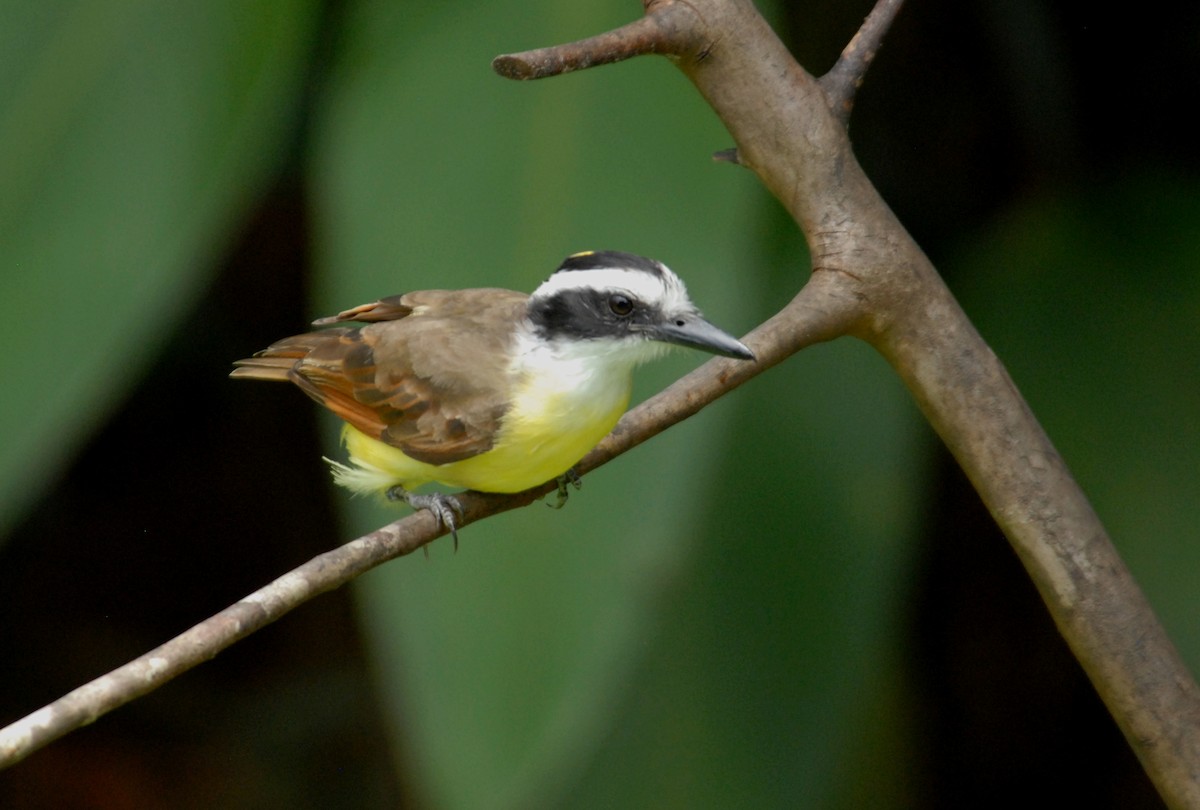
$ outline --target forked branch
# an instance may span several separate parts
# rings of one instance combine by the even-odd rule
[[[795,218],[810,246],[814,272],[804,290],[820,284],[824,300],[842,303],[844,331],[868,341],[891,363],[964,470],[1022,560],[1064,637],[1164,798],[1175,807],[1200,807],[1200,692],[1088,502],[998,360],[977,333],[932,266],[865,177],[850,148],[845,126],[857,87],[900,3],[896,0],[881,0],[833,70],[819,81],[797,65],[748,0],[665,0],[647,5],[647,14],[688,18],[697,29],[658,45],[694,83],[734,136],[737,162],[752,168]],[[552,65],[555,57],[544,48],[539,58]]]
[[[846,334],[863,338],[887,358],[964,469],[1023,561],[1061,631],[1163,796],[1174,806],[1200,806],[1200,693],[1083,495],[997,359],[971,325],[938,274],[868,181],[851,151],[845,128],[854,94],[901,2],[881,0],[831,72],[818,81],[797,64],[748,0],[649,0],[644,18],[613,32],[566,45],[497,58],[496,71],[511,78],[538,78],[649,53],[666,54],[688,76],[724,122],[735,141],[737,162],[752,169],[792,214],[808,240],[814,272],[789,306],[745,339],[760,359],[754,364],[714,360],[630,413],[580,466],[584,473],[632,447],[805,346]],[[439,536],[435,519],[424,511],[327,553],[142,658],[0,732],[0,765],[9,764],[64,733],[152,689],[305,601],[388,559],[411,552]],[[551,489],[547,486],[514,496],[464,495],[465,524],[528,503]]]

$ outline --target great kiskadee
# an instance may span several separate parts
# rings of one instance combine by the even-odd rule
[[[325,329],[279,340],[253,357],[236,362],[232,377],[291,382],[346,422],[342,435],[350,463],[330,462],[336,482],[358,493],[377,492],[432,511],[447,530],[455,531],[455,514],[463,511],[451,495],[413,495],[413,489],[429,482],[486,492],[515,493],[563,476],[615,425],[629,403],[633,367],[661,355],[671,343],[744,360],[755,357],[745,345],[705,320],[689,299],[683,282],[661,262],[622,252],[604,251],[570,255],[532,295],[502,289],[428,290],[389,297],[313,322],[316,327],[354,320],[367,325]]]

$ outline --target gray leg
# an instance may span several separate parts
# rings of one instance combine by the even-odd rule
[[[557,485],[556,501],[553,503],[547,503],[547,506],[556,509],[561,509],[567,501],[569,496],[568,483],[577,490],[581,489],[582,485],[582,480],[575,468],[573,467],[556,479]]]
[[[425,495],[410,493],[402,487],[397,485],[387,490],[386,495],[389,500],[402,500],[415,510],[425,509],[431,512],[443,528],[449,531],[452,536],[455,550],[458,548],[457,521],[463,517],[464,509],[454,496],[437,493]]]

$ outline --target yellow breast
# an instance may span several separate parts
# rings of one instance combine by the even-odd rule
[[[336,482],[358,492],[381,491],[397,485],[409,490],[429,482],[487,492],[511,493],[521,491],[561,476],[609,433],[629,404],[632,371],[631,367],[597,368],[582,364],[557,362],[545,367],[534,366],[516,375],[513,396],[492,448],[478,456],[442,465],[432,465],[407,457],[401,450],[369,437],[347,424],[342,437],[349,452],[351,465],[333,463]]]

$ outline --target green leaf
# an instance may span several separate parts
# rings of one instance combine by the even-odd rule
[[[5,3],[0,28],[0,253],[0,317],[14,337],[0,362],[5,389],[0,405],[0,537],[33,496],[68,461],[75,448],[112,409],[158,350],[159,336],[169,332],[201,288],[228,235],[280,165],[294,118],[314,22],[314,3],[297,0],[273,0],[249,4],[228,0],[164,4],[118,1]]]

